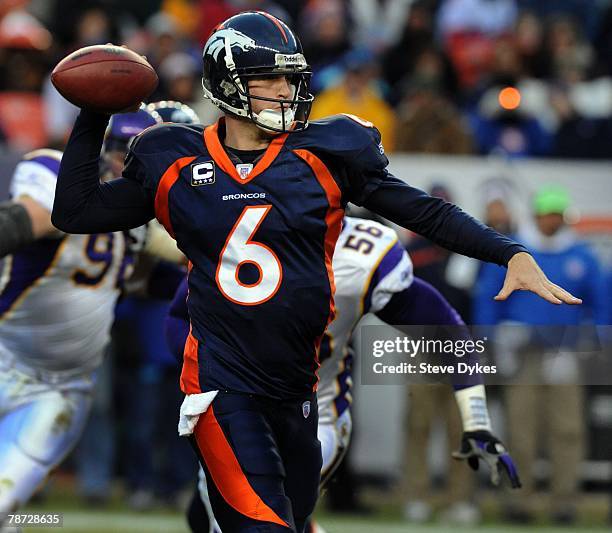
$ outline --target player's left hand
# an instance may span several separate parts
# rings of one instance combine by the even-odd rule
[[[515,290],[527,290],[533,292],[549,302],[557,305],[563,303],[575,305],[583,303],[581,299],[575,297],[564,289],[549,280],[531,255],[525,252],[521,252],[516,254],[510,259],[503,287],[494,299],[500,301],[506,300]]]
[[[483,431],[464,432],[462,438],[461,449],[452,453],[452,458],[459,460],[467,460],[470,467],[474,470],[478,470],[480,460],[482,460],[489,466],[491,482],[495,485],[499,485],[503,472],[505,472],[510,481],[512,488],[520,488],[521,484],[516,466],[501,441],[489,432],[482,430]]]

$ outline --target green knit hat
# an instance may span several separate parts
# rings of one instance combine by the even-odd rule
[[[534,211],[536,215],[544,215],[556,213],[559,214],[563,214],[570,205],[570,197],[569,193],[565,187],[558,185],[547,185],[538,190],[534,197],[533,204]]]

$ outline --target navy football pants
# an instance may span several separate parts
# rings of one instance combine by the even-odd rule
[[[306,401],[281,401],[244,394],[220,392],[198,422],[191,440],[205,472],[213,512],[224,533],[256,532],[260,533],[291,532],[302,533],[317,501],[322,458],[320,444],[317,438],[318,412],[315,393]]]

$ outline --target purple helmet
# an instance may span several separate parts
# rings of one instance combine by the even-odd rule
[[[151,113],[142,107],[137,112],[129,113],[116,114],[112,116],[106,131],[103,148],[104,152],[116,151],[127,152],[129,143],[131,139],[149,127],[162,122],[161,118]]]
[[[128,151],[129,144],[132,139],[147,128],[162,122],[161,118],[156,113],[155,115],[142,108],[135,112],[131,113],[116,114],[112,116],[106,131],[102,151],[102,157],[100,173],[103,180],[110,179],[120,176],[123,168],[124,159]]]

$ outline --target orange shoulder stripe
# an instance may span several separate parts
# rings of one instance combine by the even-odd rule
[[[171,223],[170,218],[168,197],[170,190],[178,178],[182,169],[197,158],[194,156],[183,157],[178,159],[167,168],[162,177],[159,183],[155,197],[154,206],[156,217],[159,221],[166,229],[174,239],[175,235]]]

